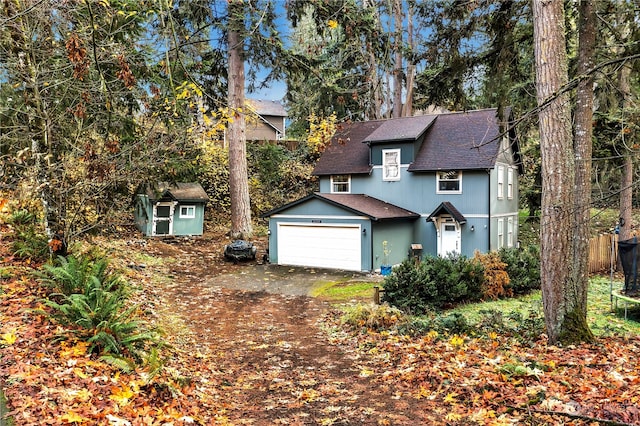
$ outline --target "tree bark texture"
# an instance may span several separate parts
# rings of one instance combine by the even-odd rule
[[[624,160],[620,185],[620,206],[619,239],[624,240],[631,238],[632,222],[633,180],[633,152],[626,140],[625,133],[627,126],[623,121],[621,132],[621,139],[624,143],[622,151],[625,155]],[[618,88],[622,98],[621,105],[623,118],[626,112],[631,106],[631,90],[630,85],[631,65],[625,62],[618,72]]]
[[[402,102],[402,87],[403,89],[402,68],[403,59],[402,54],[402,14],[402,5],[400,0],[394,0],[393,4],[394,26],[394,68],[393,72],[394,78],[394,85],[393,89],[394,97],[392,118],[398,118],[402,116],[402,111],[403,107]]]
[[[231,118],[228,128],[229,150],[231,223],[230,236],[235,239],[249,239],[252,235],[251,212],[248,185],[248,172],[246,156],[246,145],[244,101],[244,86],[245,82],[244,65],[244,42],[243,38],[244,22],[243,5],[241,0],[231,0],[229,4],[229,10],[228,49],[229,53],[228,62],[228,100]]]
[[[537,103],[541,106],[539,114],[540,145],[542,164],[541,249],[541,285],[547,335],[551,344],[562,343],[571,338],[582,339],[574,333],[582,328],[580,317],[586,316],[586,305],[581,304],[577,295],[581,292],[576,277],[574,250],[576,246],[575,210],[576,204],[575,190],[576,174],[572,138],[570,98],[568,94],[559,94],[560,89],[568,83],[568,77],[563,2],[552,0],[533,0]]]
[[[576,305],[574,320],[580,332],[573,335],[583,336],[578,340],[592,340],[593,338],[587,323],[587,298],[589,282],[589,254],[591,191],[591,183],[594,92],[594,81],[593,74],[587,74],[593,68],[596,42],[596,21],[595,6],[593,2],[588,0],[582,0],[579,5],[579,16],[578,75],[589,75],[578,83],[576,95],[574,148],[575,168],[575,226],[573,256],[573,273],[572,282],[575,282],[575,294],[571,295]]]

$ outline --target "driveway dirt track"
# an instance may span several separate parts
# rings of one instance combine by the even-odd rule
[[[149,254],[165,258],[169,279],[162,289],[161,297],[166,310],[179,317],[192,333],[184,342],[184,349],[207,358],[208,369],[196,379],[211,398],[211,403],[224,407],[222,414],[232,424],[270,425],[275,424],[308,425],[334,424],[365,425],[391,424],[396,425],[438,424],[425,418],[416,401],[395,398],[393,390],[375,383],[365,372],[367,367],[346,346],[332,343],[329,333],[321,327],[323,317],[331,314],[331,307],[325,302],[306,296],[315,283],[353,278],[353,273],[309,270],[254,264],[234,264],[226,262],[218,254],[223,250],[210,243],[171,243],[151,240],[146,250]]]

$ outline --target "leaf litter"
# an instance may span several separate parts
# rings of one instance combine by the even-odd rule
[[[639,338],[606,337],[594,344],[560,348],[547,345],[543,337],[533,345],[524,345],[511,337],[490,333],[486,336],[438,336],[436,332],[412,338],[393,331],[351,330],[342,326],[339,313],[324,301],[296,294],[278,294],[267,290],[278,286],[278,275],[255,263],[233,265],[222,260],[223,237],[215,236],[208,239],[175,241],[148,240],[143,244],[129,244],[121,240],[95,242],[116,251],[129,281],[140,289],[135,300],[142,305],[150,321],[163,328],[170,352],[160,373],[152,378],[143,367],[127,374],[87,354],[83,342],[57,340],[57,327],[39,314],[41,293],[29,274],[30,267],[9,255],[5,242],[0,240],[0,257],[15,273],[3,279],[0,297],[0,379],[16,425],[60,424],[153,425],[418,425],[459,425],[564,424],[579,425],[640,424],[640,371],[638,367]],[[238,280],[252,281],[253,289],[239,289]],[[130,264],[136,257],[148,260],[143,266]],[[263,275],[257,278],[250,269],[263,268]]]

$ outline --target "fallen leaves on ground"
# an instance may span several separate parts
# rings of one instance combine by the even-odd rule
[[[594,344],[559,349],[541,340],[530,346],[491,331],[476,337],[427,335],[412,338],[392,332],[344,329],[337,312],[314,298],[228,290],[211,284],[196,273],[181,277],[174,265],[193,265],[194,251],[171,250],[171,262],[149,265],[142,271],[130,271],[127,278],[140,287],[139,299],[152,320],[164,330],[169,346],[165,351],[165,364],[157,376],[142,368],[127,374],[87,354],[85,342],[58,339],[60,329],[37,312],[43,309],[37,283],[30,276],[31,267],[12,258],[0,243],[0,258],[12,267],[12,276],[1,279],[0,304],[0,379],[17,425],[103,424],[108,425],[345,425],[394,425],[439,424],[461,425],[564,424],[569,425],[640,424],[640,378],[638,366],[639,338],[605,338]],[[198,256],[208,259],[208,275],[215,276],[210,257]],[[166,268],[175,268],[169,279]]]

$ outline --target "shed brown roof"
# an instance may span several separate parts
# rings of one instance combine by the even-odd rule
[[[147,187],[145,193],[153,203],[154,202],[163,198],[170,198],[178,201],[187,202],[206,202],[210,199],[199,183],[191,183],[179,182],[175,183],[163,182],[159,182],[155,185]]]

